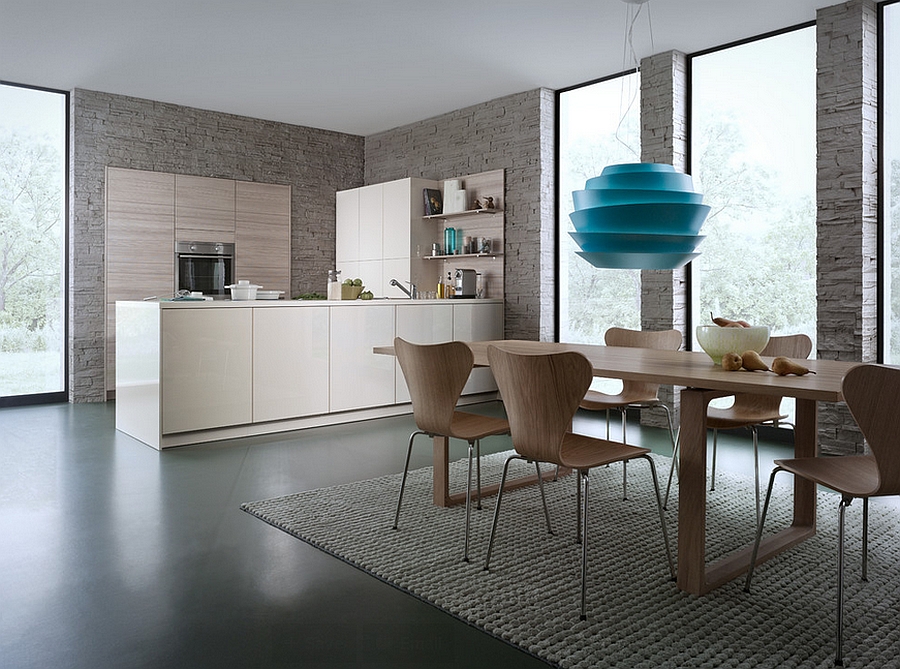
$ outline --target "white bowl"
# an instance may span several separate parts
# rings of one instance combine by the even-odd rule
[[[238,284],[234,284],[226,286],[230,291],[232,301],[256,300],[257,292],[261,286],[249,283],[248,281],[239,281]]]
[[[722,356],[726,353],[733,352],[739,355],[745,351],[752,350],[759,352],[767,345],[769,338],[769,326],[733,327],[723,327],[716,325],[701,325],[696,327],[696,335],[698,343],[717,366],[721,364]]]

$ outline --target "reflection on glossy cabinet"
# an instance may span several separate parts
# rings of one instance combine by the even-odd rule
[[[329,406],[329,306],[301,308],[253,308],[253,422],[259,422],[328,413]]]
[[[453,305],[448,302],[444,304],[417,304],[412,300],[408,303],[398,304],[396,308],[396,335],[410,342],[427,344],[451,341],[453,337]],[[396,363],[396,403],[410,402],[410,395],[403,375],[398,363]]]
[[[162,434],[251,423],[253,400],[252,388],[253,340],[251,309],[222,308],[163,310],[161,315]]]
[[[174,290],[174,228],[175,184],[174,175],[154,172],[109,167],[106,171],[106,304],[107,324],[106,331],[107,351],[106,390],[115,390],[115,301],[140,299],[150,296],[170,296]]]
[[[369,304],[360,305],[332,306],[330,326],[330,408],[332,412],[394,404],[395,390],[395,360],[390,356],[373,354],[373,348],[394,340],[394,305]]]
[[[502,303],[479,303],[454,304],[453,335],[454,340],[473,341],[481,341],[502,339],[504,334],[503,307]],[[467,394],[493,391],[497,389],[496,383],[489,368],[475,368],[462,393]]]

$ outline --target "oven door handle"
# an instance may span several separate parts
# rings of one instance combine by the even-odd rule
[[[234,258],[230,255],[208,255],[186,254],[177,254],[179,258],[186,259],[220,259],[224,260]]]

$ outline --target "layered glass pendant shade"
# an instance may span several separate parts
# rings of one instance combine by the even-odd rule
[[[575,210],[569,215],[576,230],[569,233],[581,250],[576,253],[596,268],[675,270],[700,255],[696,249],[704,237],[698,234],[710,210],[710,206],[702,204],[703,195],[694,191],[691,175],[676,172],[673,166],[659,163],[629,163],[607,166],[600,175],[587,180],[585,189],[573,192]]]

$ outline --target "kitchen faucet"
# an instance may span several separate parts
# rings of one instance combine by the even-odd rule
[[[410,299],[418,299],[418,291],[416,286],[411,282],[406,282],[411,286],[409,290],[402,285],[396,278],[392,278],[389,285],[398,287],[401,291],[408,295]]]

